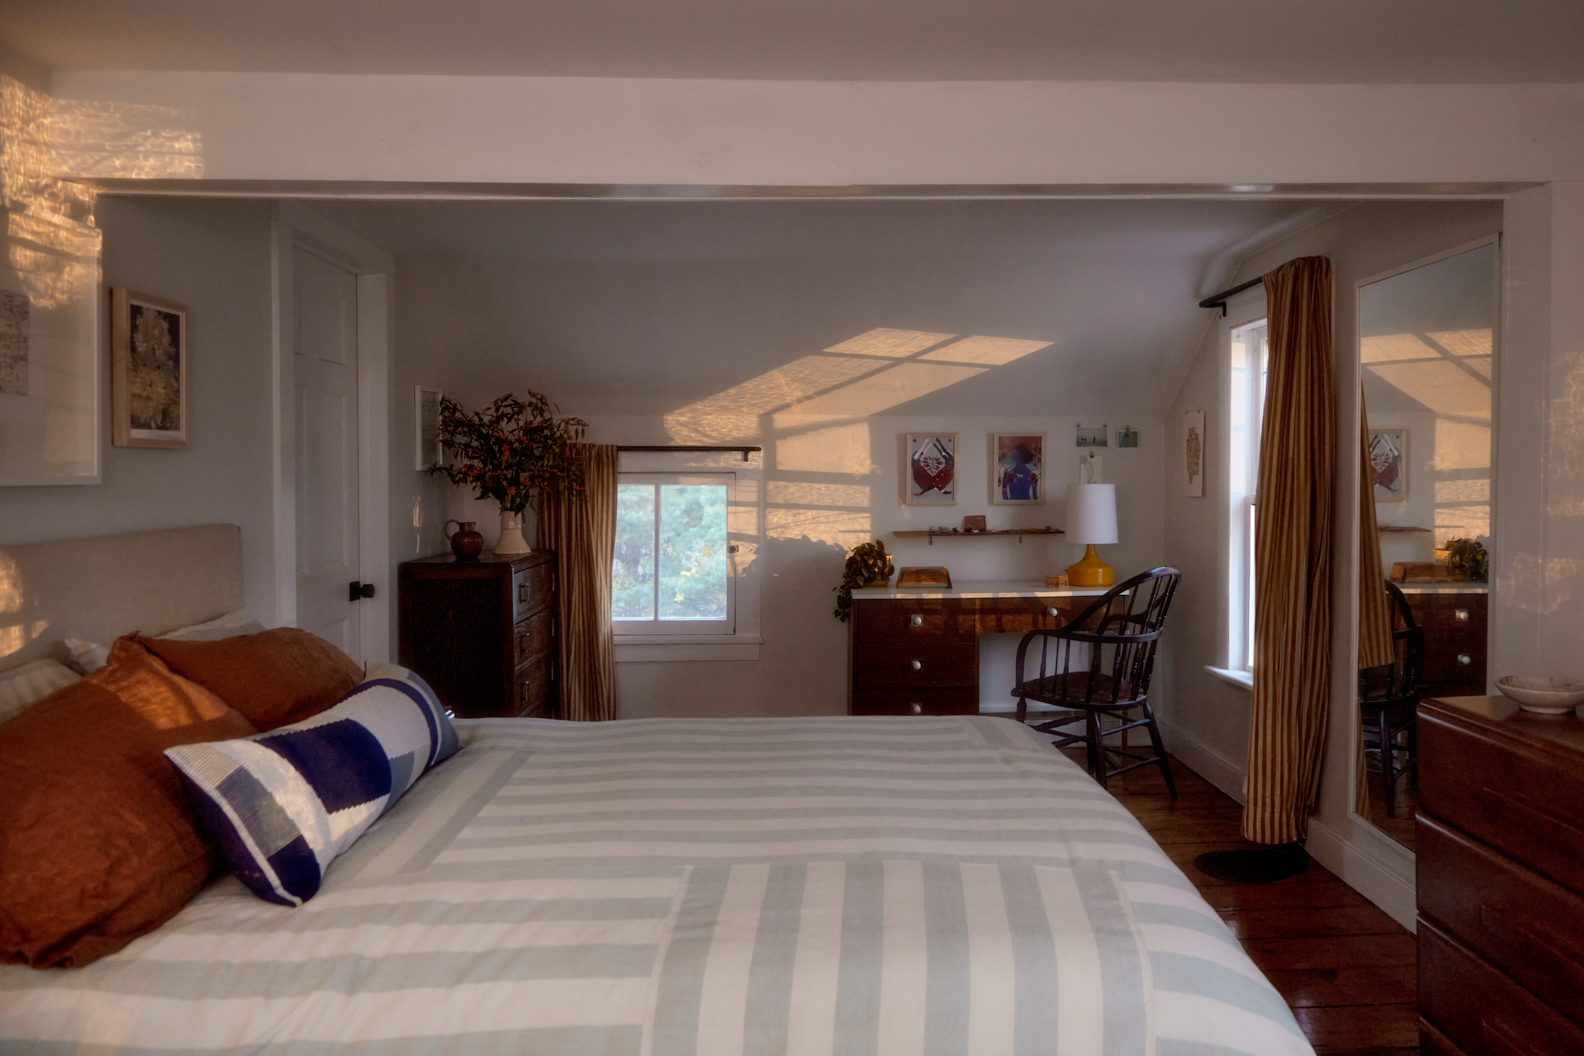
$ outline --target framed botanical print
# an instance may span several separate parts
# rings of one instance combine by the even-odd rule
[[[1408,432],[1407,428],[1369,429],[1369,459],[1373,498],[1378,502],[1407,500],[1409,483],[1407,458]]]
[[[957,487],[956,468],[958,437],[956,433],[911,434],[905,436],[906,465],[904,466],[906,503],[910,505],[952,505],[956,503]]]
[[[157,299],[117,287],[112,290],[112,444],[124,447],[183,448],[188,443],[187,358],[187,306]]]
[[[992,504],[1015,505],[1029,505],[1043,503],[1045,499],[1045,471],[1043,463],[1045,434],[993,434],[993,460],[990,496]]]

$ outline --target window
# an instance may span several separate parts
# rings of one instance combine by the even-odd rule
[[[760,643],[759,566],[762,467],[757,456],[746,464],[738,452],[623,452],[618,474],[615,554],[612,569],[612,619],[616,661],[757,660]]]
[[[627,473],[619,476],[615,554],[613,566],[612,616],[617,634],[731,634],[735,628],[735,589],[728,529],[728,504],[735,475],[722,473],[677,475]]]
[[[1257,477],[1268,358],[1268,330],[1264,319],[1230,329],[1229,471],[1228,670],[1252,674],[1254,606],[1254,537]]]

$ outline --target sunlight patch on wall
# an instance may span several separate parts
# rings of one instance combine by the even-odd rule
[[[883,365],[871,360],[811,354],[664,416],[665,428],[673,440],[683,443],[724,443],[753,441],[761,436],[760,416],[873,371]]]
[[[1489,469],[1491,465],[1491,427],[1439,418],[1435,423],[1434,458],[1431,464],[1432,469],[1442,471],[1466,469]]]
[[[1371,372],[1439,415],[1453,415],[1488,420],[1491,416],[1491,390],[1489,384],[1472,375],[1455,364],[1438,356],[1436,360],[1407,363],[1380,364],[1367,367]]]
[[[1434,539],[1436,547],[1444,547],[1447,540],[1455,538],[1474,538],[1491,535],[1490,510],[1489,505],[1438,505],[1435,509]]]
[[[1369,336],[1361,339],[1361,362],[1374,363],[1409,360],[1442,358],[1441,353],[1414,334],[1403,333],[1399,334]]]
[[[1534,554],[1523,553],[1516,556],[1507,567],[1494,577],[1493,588],[1504,604],[1543,615],[1555,612],[1573,596],[1575,585],[1584,571],[1584,561],[1572,558],[1543,559]]]
[[[779,540],[806,540],[847,550],[857,544],[871,539],[871,519],[868,513],[771,507],[767,512],[767,536]]]
[[[1429,331],[1427,336],[1456,357],[1491,356],[1493,351],[1493,333],[1490,328],[1451,331]]]
[[[1490,498],[1490,479],[1455,479],[1434,481],[1434,498],[1437,503],[1488,502]]]
[[[57,172],[73,177],[156,179],[200,179],[205,174],[200,137],[193,129],[197,112],[152,105],[57,99],[52,104],[51,138]]]
[[[1051,346],[1051,342],[977,336],[971,336],[927,353],[918,358],[925,360],[939,360],[995,366],[1004,365],[1039,350]]]
[[[987,368],[925,363],[910,361],[859,379],[834,391],[800,402],[772,417],[772,424],[776,429],[796,421],[824,419],[862,418],[877,414],[985,372]]]
[[[1547,475],[1547,513],[1553,516],[1584,516],[1584,450],[1584,354],[1573,353],[1554,366],[1552,390],[1555,395],[1551,398],[1547,418],[1549,433],[1546,455]]]
[[[849,508],[867,509],[871,500],[871,489],[865,485],[832,484],[778,480],[767,482],[766,497],[771,505],[795,505],[811,507]]]
[[[882,328],[877,328],[827,348],[824,352],[895,358],[907,357],[955,336],[951,334]]]
[[[877,471],[871,453],[870,427],[867,423],[857,422],[778,437],[774,443],[774,470],[779,473],[828,473],[865,476]],[[788,423],[789,427],[805,424],[800,421]]]

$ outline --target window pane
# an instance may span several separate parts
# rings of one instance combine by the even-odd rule
[[[617,523],[612,591],[612,618],[617,619],[654,619],[654,587],[655,485],[618,484]]]
[[[727,485],[661,485],[659,581],[659,619],[664,620],[727,620]]]

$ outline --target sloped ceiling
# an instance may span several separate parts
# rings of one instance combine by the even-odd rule
[[[221,70],[484,75],[841,80],[1113,80],[1273,83],[1548,83],[1584,81],[1584,5],[1575,0],[1278,0],[863,0],[665,0],[447,0],[273,0],[264,4],[203,0],[2,0],[0,37],[14,52],[53,68]]]
[[[1313,204],[1264,201],[1022,201],[494,202],[316,202],[313,207],[397,254],[400,343],[451,367],[453,387],[533,387],[579,413],[667,414],[766,386],[802,397],[822,390],[798,372],[839,366],[815,361],[824,351],[880,330],[937,336],[913,349],[969,338],[979,341],[918,357],[930,362],[887,374],[883,391],[845,390],[866,403],[840,413],[991,415],[1075,414],[1100,410],[1149,416],[1164,413],[1214,312],[1195,307],[1217,255],[1314,212]]]

